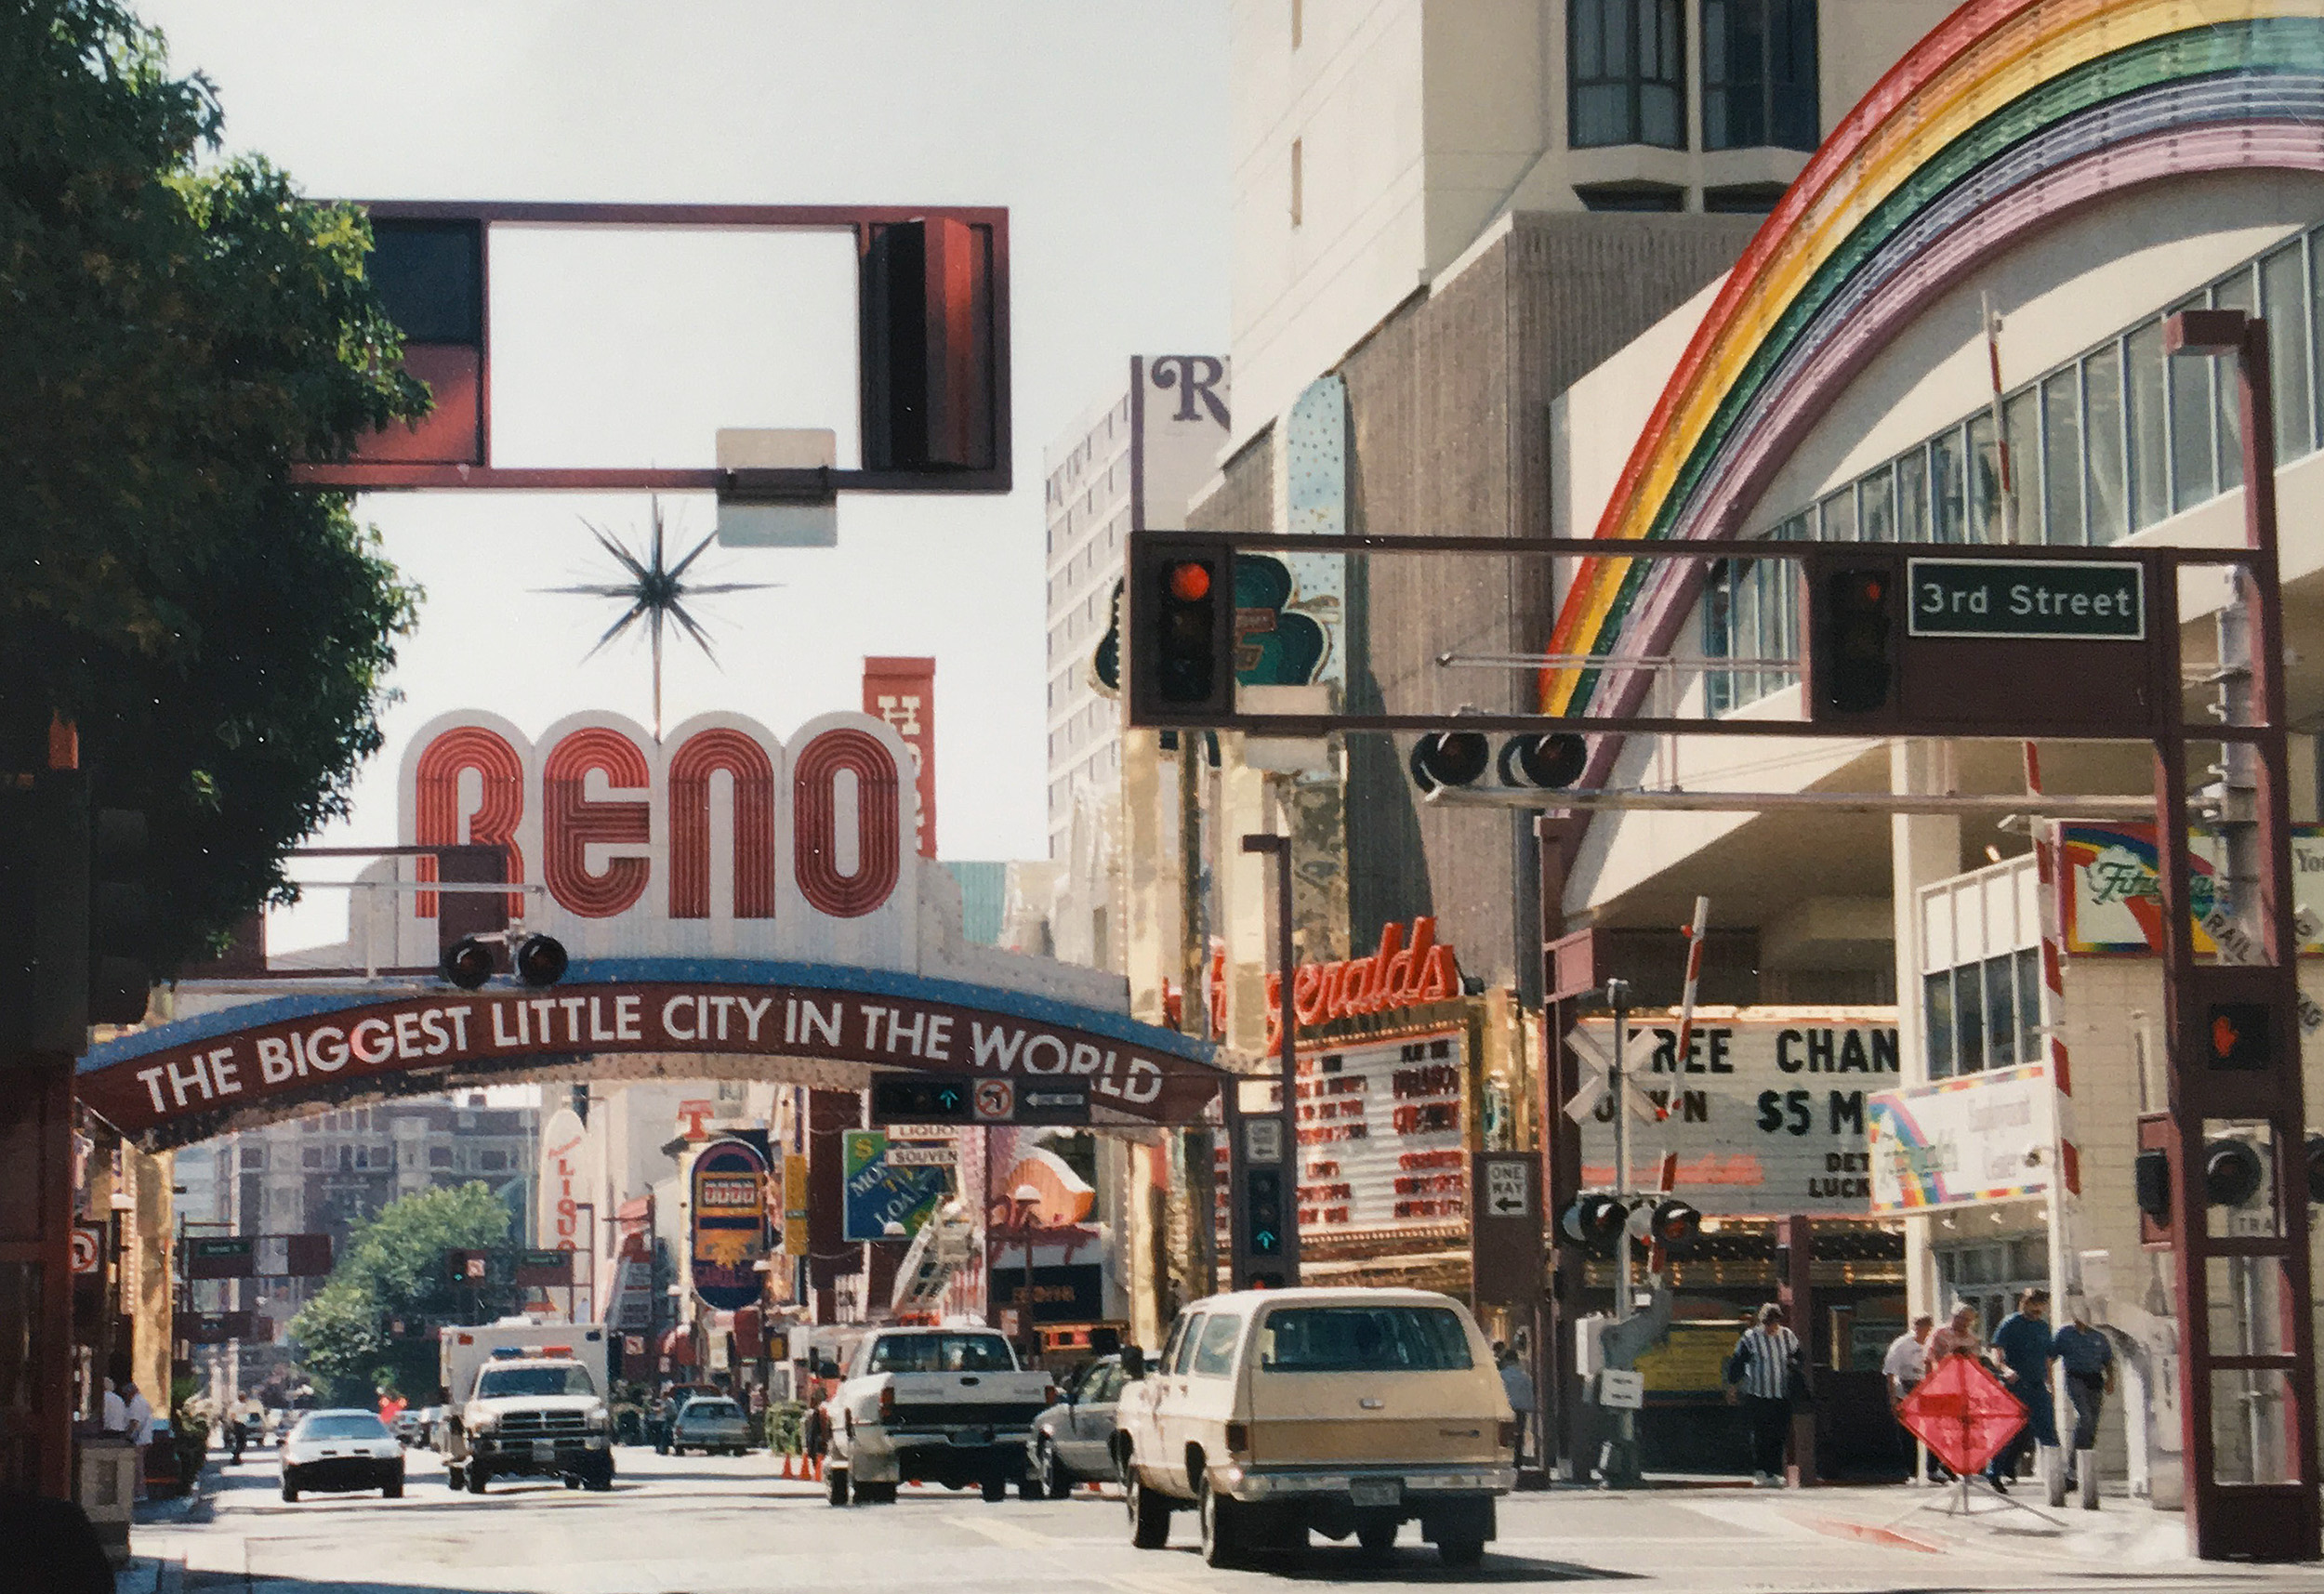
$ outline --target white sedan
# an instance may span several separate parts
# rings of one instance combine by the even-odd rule
[[[378,1488],[387,1498],[400,1497],[403,1492],[404,1462],[403,1445],[373,1412],[357,1409],[310,1411],[291,1430],[282,1448],[282,1499],[295,1503],[304,1491],[338,1492]]]

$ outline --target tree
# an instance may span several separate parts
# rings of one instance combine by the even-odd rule
[[[161,38],[112,0],[0,0],[0,769],[20,767],[56,710],[75,719],[97,801],[146,810],[152,836],[147,961],[162,970],[203,951],[262,902],[289,900],[281,859],[289,846],[346,809],[356,766],[379,746],[383,680],[418,602],[339,495],[293,487],[295,461],[343,456],[367,429],[426,412],[426,389],[400,371],[401,339],[364,278],[368,224],[352,208],[304,202],[287,176],[255,156],[218,160],[223,114],[206,79],[171,76]]]
[[[437,1351],[429,1328],[440,1321],[461,1321],[481,1307],[495,1311],[502,1303],[473,1299],[473,1291],[452,1283],[445,1272],[444,1252],[500,1246],[510,1229],[508,1210],[485,1184],[474,1183],[413,1193],[394,1201],[355,1231],[324,1286],[290,1323],[289,1336],[307,1376],[329,1403],[367,1404],[375,1389],[391,1386],[411,1396],[436,1387]]]

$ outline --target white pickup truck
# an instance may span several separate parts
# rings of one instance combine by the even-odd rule
[[[927,1482],[959,1488],[977,1483],[988,1502],[1003,1499],[1012,1480],[1030,1499],[1035,1486],[1025,1472],[1026,1442],[1033,1420],[1056,1396],[1052,1380],[1042,1371],[1022,1371],[1007,1339],[990,1329],[900,1327],[867,1332],[849,1351],[845,1368],[825,1362],[815,1368],[819,1378],[842,1380],[823,1403],[826,1491],[831,1504],[893,1502],[902,1481]]]
[[[441,1374],[448,1407],[442,1443],[449,1486],[481,1495],[492,1477],[525,1476],[560,1478],[569,1488],[611,1489],[615,1473],[606,1396],[607,1350],[603,1324],[548,1324],[519,1316],[483,1326],[445,1326],[441,1332]]]

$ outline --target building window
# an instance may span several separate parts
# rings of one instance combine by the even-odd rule
[[[1597,212],[1634,213],[1678,213],[1684,210],[1684,193],[1682,189],[1664,185],[1630,183],[1578,187],[1576,192],[1587,210]]]
[[[1289,210],[1290,225],[1296,229],[1303,224],[1303,139],[1296,138],[1291,143],[1289,153]]]
[[[1569,143],[1577,149],[1637,143],[1677,150],[1686,146],[1684,109],[1684,47],[1680,0],[1573,0],[1568,8]]]
[[[1714,151],[1769,146],[1813,151],[1819,140],[1816,0],[1702,0],[1703,71],[1702,112],[1704,148]]]
[[[1776,183],[1760,183],[1706,189],[1703,198],[1703,207],[1706,213],[1762,215],[1770,214],[1787,191],[1784,185]]]
[[[2027,947],[1923,976],[1924,1024],[1930,1078],[1937,1079],[2019,1066],[2041,1060],[2040,1045],[2040,1004],[2039,954]]]
[[[309,1145],[302,1149],[302,1166],[307,1169],[320,1170],[324,1164],[323,1147]]]

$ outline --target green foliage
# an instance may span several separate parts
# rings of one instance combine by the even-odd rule
[[[357,211],[301,201],[287,177],[257,157],[216,158],[223,114],[205,78],[171,76],[160,37],[111,0],[0,0],[0,742],[39,729],[54,708],[75,718],[99,801],[148,810],[156,863],[149,961],[165,969],[201,951],[264,901],[287,901],[281,852],[346,807],[356,766],[379,746],[383,678],[418,602],[350,514],[347,496],[292,488],[293,461],[342,455],[367,428],[425,413],[426,389],[399,370],[400,337],[363,276],[369,228]]]
[[[463,1320],[478,1303],[445,1276],[445,1251],[494,1247],[506,1242],[509,1215],[486,1185],[474,1181],[460,1187],[423,1192],[399,1198],[355,1232],[324,1286],[290,1323],[289,1336],[307,1376],[328,1404],[369,1404],[380,1388],[400,1390],[422,1405],[437,1384],[437,1348],[429,1327],[439,1322]]]

